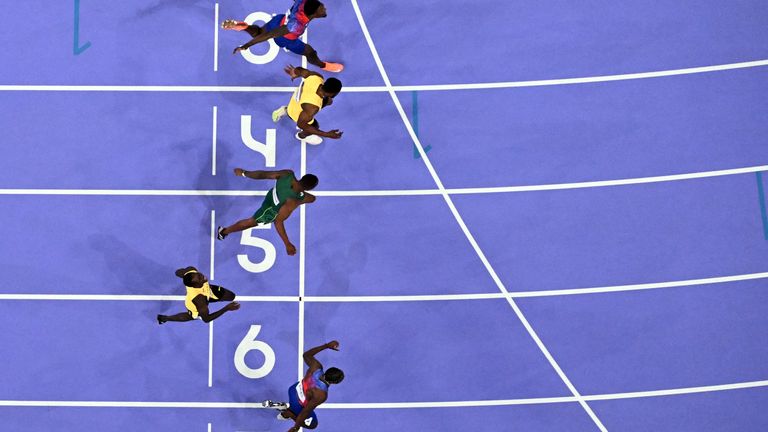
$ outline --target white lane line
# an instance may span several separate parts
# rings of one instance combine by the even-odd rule
[[[658,390],[607,394],[586,396],[585,399],[592,401],[611,400],[669,396],[713,392],[755,388],[768,386],[768,380],[756,381],[704,386]]]
[[[303,296],[303,302],[385,302],[438,301],[481,300],[512,298],[524,298],[607,293],[688,287],[768,278],[768,272],[739,275],[664,282],[600,287],[550,290],[511,292],[507,295],[501,292],[489,293],[418,295],[347,296]],[[177,295],[125,295],[93,294],[9,294],[0,294],[0,300],[76,301],[183,301],[185,296]],[[298,302],[299,298],[295,296],[238,296],[238,302]]]
[[[768,59],[679,69],[635,73],[556,79],[478,83],[390,86],[354,86],[344,87],[344,93],[356,93],[387,92],[391,90],[396,92],[429,91],[476,90],[582,84],[654,78],[705,73],[760,67],[768,66]],[[156,86],[148,85],[132,86],[110,85],[0,85],[0,91],[65,91],[88,92],[229,92],[282,92],[289,93],[295,91],[294,87],[266,86]]]
[[[479,194],[531,192],[616,186],[678,181],[745,174],[768,171],[768,165],[739,168],[658,176],[597,181],[533,185],[488,187],[429,189],[397,190],[360,190],[312,191],[317,197],[374,197],[421,196]],[[163,189],[159,190],[121,189],[0,189],[0,195],[36,195],[113,196],[265,196],[267,191],[243,190],[183,190]]]
[[[298,332],[298,361],[297,371],[298,380],[302,380],[304,368],[303,355],[305,343],[305,304],[303,300],[305,293],[305,250],[306,244],[305,240],[306,226],[306,205],[300,205],[300,212],[299,255],[299,303]],[[306,140],[300,140],[300,175],[305,176],[307,169],[307,147]],[[308,30],[306,28],[301,40],[306,44],[308,43]],[[307,60],[305,56],[301,56],[301,66],[306,69],[307,67]]]
[[[215,176],[216,174],[216,166],[217,144],[217,106],[213,106],[212,123],[212,175]]]
[[[214,321],[209,322],[209,337],[208,368],[208,387],[211,388],[212,386],[212,381],[213,359],[213,342],[214,338],[213,334],[214,330],[213,325]]]
[[[557,374],[595,424],[601,431],[606,432],[607,430],[600,420],[575,387],[538,336],[514,300],[510,297],[508,291],[479,246],[454,204],[451,198],[446,192],[443,184],[427,156],[419,139],[416,135],[408,118],[392,86],[378,53],[361,12],[357,0],[351,0],[356,16],[382,78],[389,91],[390,96],[413,142],[416,146],[426,167],[458,224],[500,291],[505,294],[507,300],[516,315]]]
[[[365,403],[324,403],[317,409],[398,409],[443,408],[499,406],[512,405],[532,405],[558,403],[578,403],[580,398],[589,401],[601,401],[673,396],[714,392],[729,391],[768,387],[768,380],[761,380],[715,385],[666,389],[646,391],[584,395],[579,398],[571,396],[489,400],[459,401],[397,402]],[[266,409],[259,403],[217,402],[196,402],[100,401],[0,400],[0,407],[58,407],[121,408],[179,408],[202,409]]]
[[[214,53],[213,68],[214,72],[218,72],[218,58],[219,36],[219,29],[218,25],[219,19],[219,3],[215,3],[214,24]]]
[[[211,223],[210,242],[210,246],[209,277],[211,281],[215,279],[215,243],[217,239],[216,226],[215,210],[211,210]]]
[[[212,432],[212,425],[213,424],[209,423],[207,425],[208,429],[207,427],[208,432]]]
[[[420,295],[345,296],[306,296],[302,298],[303,302],[391,302],[436,301],[485,300],[511,298],[525,298],[609,293],[685,287],[763,279],[768,279],[768,272],[683,280],[626,285],[550,290],[526,291],[512,291],[507,294],[500,292],[486,293]],[[177,295],[128,295],[74,294],[0,294],[0,300],[83,301],[183,301],[185,296]],[[295,296],[238,296],[238,302],[298,302],[299,298]]]

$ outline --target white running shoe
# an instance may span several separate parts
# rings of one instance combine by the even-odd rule
[[[315,135],[309,135],[305,138],[301,138],[298,131],[295,136],[298,140],[303,141],[304,141],[308,144],[313,145],[318,145],[322,143],[323,141],[322,137]]]
[[[272,119],[274,123],[278,123],[283,116],[287,115],[287,106],[282,106],[272,112]]]
[[[280,410],[284,410],[289,408],[289,404],[284,402],[277,402],[270,400],[266,400],[261,402],[261,406],[264,408],[271,408]]]

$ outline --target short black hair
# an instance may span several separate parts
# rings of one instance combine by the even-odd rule
[[[311,15],[315,13],[322,4],[319,0],[307,0],[305,4],[304,5],[304,13],[307,15]]]
[[[323,84],[323,89],[327,92],[333,94],[337,94],[341,91],[342,87],[341,81],[336,78],[328,78]]]
[[[316,176],[312,174],[305,174],[299,181],[299,182],[304,190],[311,190],[316,187],[319,181],[317,177],[318,176]]]
[[[335,367],[331,367],[325,371],[324,376],[325,380],[331,384],[337,384],[343,381],[344,377],[343,371]]]
[[[185,286],[192,287],[198,287],[197,285],[199,281],[200,277],[200,273],[196,272],[189,272],[183,276],[183,282]],[[199,285],[202,286],[202,284]]]

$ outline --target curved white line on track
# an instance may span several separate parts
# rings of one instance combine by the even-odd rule
[[[556,79],[481,83],[417,85],[392,86],[391,89],[397,92],[420,91],[442,91],[495,89],[580,84],[644,79],[725,71],[768,66],[768,59],[743,62],[669,70],[622,74]],[[128,85],[0,85],[0,91],[31,91],[118,92],[283,92],[287,93],[295,91],[295,87],[269,86],[189,86],[179,85],[163,86],[141,85],[132,86]],[[386,86],[345,86],[343,92],[350,93],[386,92],[390,89]]]
[[[0,407],[59,407],[122,408],[181,408],[204,409],[264,409],[260,403],[214,402],[186,402],[112,401],[55,401],[33,400],[0,400]],[[559,397],[531,398],[492,400],[458,401],[404,402],[362,403],[325,403],[317,409],[403,409],[426,408],[449,408],[524,405],[531,405],[561,403],[578,403],[578,398],[571,396]],[[645,391],[588,395],[582,395],[581,399],[588,401],[603,401],[684,395],[768,387],[768,380],[761,380],[726,384]]]
[[[768,279],[768,272],[673,281],[599,287],[530,291],[511,291],[508,296],[501,292],[488,293],[417,295],[348,296],[306,296],[301,298],[305,302],[325,303],[330,302],[346,303],[361,302],[402,302],[487,300],[511,298],[525,298],[576,295],[594,294],[688,287],[742,281]],[[0,294],[0,300],[78,301],[183,301],[186,297],[179,295],[126,295],[94,294]],[[256,296],[240,295],[236,298],[241,302],[299,302],[299,296]]]
[[[482,187],[443,189],[449,195],[509,193],[577,189],[642,184],[697,179],[744,174],[768,171],[768,165],[756,166],[712,171],[623,179],[581,182],[515,186]],[[243,196],[265,196],[267,191],[243,190],[174,190],[108,189],[25,189],[0,189],[0,195],[62,195],[85,196]],[[314,195],[324,197],[379,197],[442,195],[443,191],[439,189],[406,189],[404,190],[379,190],[313,191]]]
[[[607,432],[606,428],[570,380],[544,344],[519,307],[513,299],[509,297],[509,291],[499,277],[482,250],[453,202],[451,196],[447,193],[442,181],[437,173],[413,128],[394,90],[368,29],[357,0],[351,0],[355,14],[368,46],[393,103],[413,143],[418,151],[425,166],[440,192],[442,197],[471,246],[501,293],[505,294],[505,299],[527,332],[563,383],[569,390],[583,409],[601,431]]]

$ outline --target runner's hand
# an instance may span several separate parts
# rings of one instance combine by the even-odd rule
[[[235,54],[239,52],[239,51],[243,51],[244,49],[243,47],[239,46],[237,47],[233,50],[233,54]]]
[[[339,350],[339,342],[334,340],[326,344],[326,346],[330,349],[337,351]]]
[[[228,304],[225,307],[227,310],[232,311],[238,310],[240,308],[240,304],[237,302],[232,302]]]
[[[327,137],[333,139],[338,139],[342,137],[343,132],[337,129],[333,129],[335,130],[332,130],[327,133]]]
[[[284,70],[291,78],[293,80],[299,76],[297,72],[295,67],[291,65],[289,65],[285,67]]]
[[[244,170],[240,168],[235,168],[234,170],[234,174],[237,176],[243,176],[244,172]]]
[[[296,249],[294,245],[290,243],[289,242],[286,246],[286,250],[288,255],[292,256],[295,255],[296,251]]]

